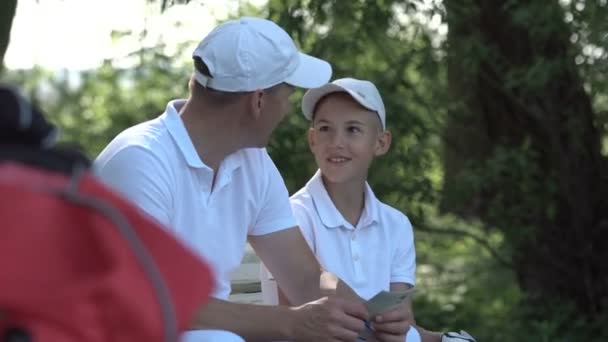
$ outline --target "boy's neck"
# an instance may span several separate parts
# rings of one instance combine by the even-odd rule
[[[336,208],[349,223],[356,227],[357,224],[362,214],[365,204],[365,180],[345,183],[332,183],[328,181],[323,177],[323,182],[326,190]]]

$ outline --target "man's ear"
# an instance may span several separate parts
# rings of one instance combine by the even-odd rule
[[[266,99],[266,93],[262,90],[255,90],[249,94],[249,98],[248,103],[251,115],[254,120],[257,120],[262,114]]]
[[[391,131],[385,130],[378,134],[379,135],[377,139],[377,145],[375,153],[375,156],[380,156],[386,154],[390,148],[392,139],[392,136],[390,132]]]

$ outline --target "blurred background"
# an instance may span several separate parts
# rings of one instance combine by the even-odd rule
[[[218,22],[246,14],[270,18],[286,29],[304,51],[331,61],[335,78],[352,76],[375,81],[387,106],[387,124],[394,138],[391,152],[377,161],[369,176],[378,198],[406,212],[415,226],[419,290],[413,302],[418,324],[433,330],[466,328],[480,341],[608,341],[608,94],[608,0],[259,0],[255,1],[87,0],[3,0],[0,4],[0,81],[18,86],[62,131],[62,144],[80,147],[92,159],[120,131],[135,123],[158,116],[171,98],[187,96],[187,81],[191,71],[190,51]],[[293,112],[274,134],[269,150],[292,192],[303,186],[316,169],[305,140],[308,124],[299,113],[300,92],[293,97]]]

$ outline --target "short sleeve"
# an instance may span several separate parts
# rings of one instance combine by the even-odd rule
[[[271,233],[296,226],[289,202],[288,193],[283,178],[265,150],[262,159],[264,174],[262,175],[265,181],[265,185],[262,191],[261,205],[254,225],[249,232],[250,235],[262,235]]]
[[[316,254],[317,253],[314,242],[315,240],[314,228],[310,214],[309,208],[299,199],[295,199],[290,199],[291,206],[296,222],[301,232],[312,251]]]
[[[391,283],[407,283],[415,286],[416,256],[414,242],[414,238],[412,226],[409,220],[405,215],[401,214],[402,218],[400,221],[404,224],[400,225],[399,224],[397,236],[400,238],[394,240],[395,244],[391,268]]]
[[[151,150],[138,146],[126,146],[109,155],[102,153],[94,162],[94,173],[102,182],[121,194],[162,224],[171,228],[172,198],[172,192],[170,191],[173,187],[167,166]]]

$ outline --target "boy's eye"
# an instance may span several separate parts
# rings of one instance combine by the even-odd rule
[[[348,128],[348,132],[353,133],[357,133],[361,132],[361,128],[357,126],[349,126]]]
[[[322,132],[325,132],[329,130],[329,126],[325,125],[322,125],[318,127],[318,130]]]

